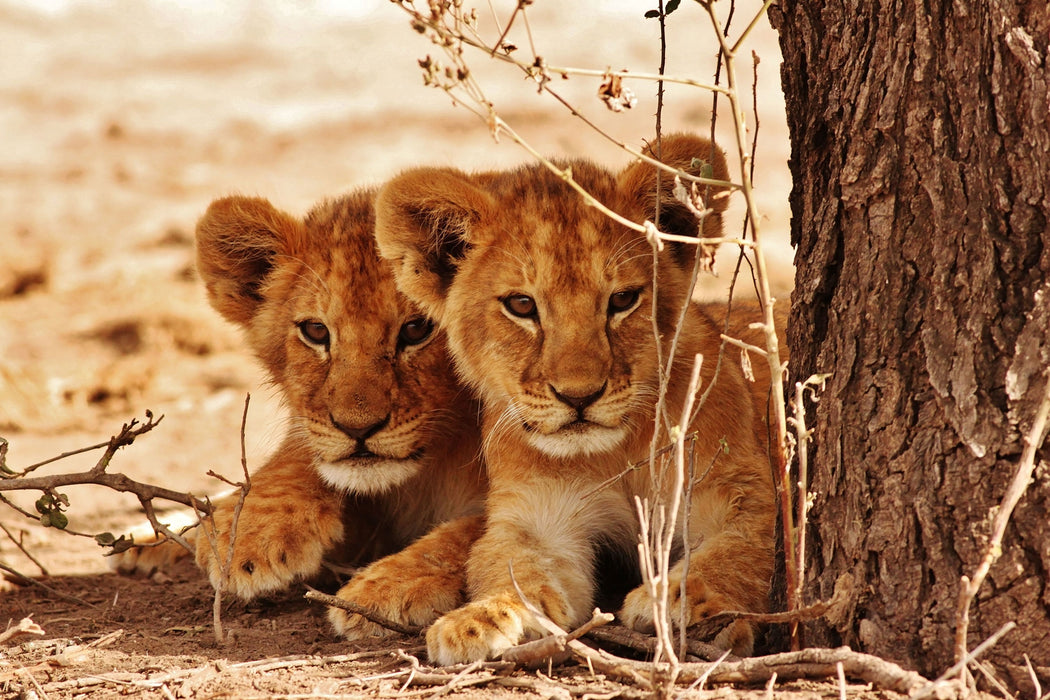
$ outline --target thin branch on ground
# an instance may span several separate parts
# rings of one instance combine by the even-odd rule
[[[377,625],[398,633],[410,636],[419,636],[425,631],[424,627],[412,625],[405,625],[389,619],[371,610],[350,601],[309,588],[304,596],[306,599],[318,602],[331,607],[335,607],[358,615]]]
[[[0,633],[0,644],[6,644],[10,640],[18,636],[25,635],[42,635],[46,632],[28,616],[20,620],[18,624]]]
[[[816,648],[720,663],[712,670],[713,663],[682,663],[679,667],[678,683],[691,684],[706,675],[709,683],[741,683],[754,684],[767,682],[774,674],[781,680],[828,679],[837,677],[840,662],[847,677],[872,684],[882,689],[907,694],[917,691],[930,683],[918,673],[905,670],[893,663],[871,655],[860,653],[843,647],[836,649],[820,649]],[[591,664],[597,670],[623,681],[633,682],[638,674],[647,672],[647,662],[629,660],[582,645],[571,647],[580,660]]]
[[[625,648],[641,653],[650,654],[654,653],[657,643],[656,638],[619,625],[611,625],[590,630],[587,635],[592,640]],[[711,644],[693,639],[687,639],[685,653],[700,660],[709,661],[715,661],[726,655],[725,651]],[[731,655],[729,660],[736,660],[739,658]]]
[[[569,642],[576,640],[613,621],[615,616],[610,613],[605,613],[596,608],[593,612],[591,619],[572,631],[564,634],[559,633],[521,644],[504,651],[501,656],[502,660],[524,665],[528,665],[549,659],[558,661],[568,657],[567,649]]]
[[[97,608],[97,606],[82,599],[62,592],[47,585],[36,579],[26,576],[0,561],[0,570],[4,571],[14,577],[18,582],[40,588],[50,594],[68,601],[93,609]]]

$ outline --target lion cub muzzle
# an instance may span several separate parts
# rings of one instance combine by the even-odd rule
[[[574,388],[566,389],[564,393],[558,390],[553,384],[549,385],[550,390],[557,399],[571,408],[576,411],[576,418],[575,422],[588,422],[585,413],[586,409],[597,401],[605,392],[608,384],[606,380],[597,390],[586,393],[586,389],[582,390]]]

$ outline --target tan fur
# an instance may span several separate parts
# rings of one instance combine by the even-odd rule
[[[477,404],[457,381],[448,358],[444,334],[436,329],[419,343],[405,329],[418,329],[425,315],[397,291],[390,267],[375,254],[372,192],[361,192],[317,205],[303,220],[283,213],[261,198],[230,197],[214,201],[197,226],[198,266],[213,307],[244,329],[248,345],[268,370],[290,410],[290,431],[271,459],[252,476],[251,487],[240,514],[228,590],[244,600],[279,590],[296,580],[318,574],[326,554],[361,565],[386,555],[357,574],[338,594],[404,623],[425,624],[464,601],[463,561],[480,530],[486,484],[481,463]],[[210,521],[218,533],[218,548],[198,534],[196,559],[217,587],[222,582],[221,565],[226,559],[236,497],[221,498]],[[382,633],[381,628],[335,608],[329,616],[337,631],[351,638]]]
[[[412,170],[386,184],[377,198],[377,238],[382,255],[394,263],[399,287],[445,326],[460,376],[483,398],[485,455],[491,481],[486,532],[472,549],[466,573],[472,602],[438,620],[427,633],[430,658],[443,665],[492,657],[540,629],[514,591],[510,570],[525,596],[562,627],[574,626],[589,615],[595,593],[595,548],[600,544],[633,553],[637,542],[636,495],[652,502],[661,488],[647,467],[625,473],[625,466],[647,459],[653,433],[659,359],[653,328],[653,313],[665,356],[685,297],[694,247],[668,244],[655,260],[658,283],[654,306],[653,253],[645,237],[607,219],[542,166],[507,173],[472,175],[449,169]],[[749,389],[735,363],[726,363],[705,406],[690,427],[698,433],[695,464],[712,468],[692,490],[688,573],[678,564],[671,571],[673,607],[680,610],[677,581],[686,574],[688,622],[725,610],[764,611],[773,564],[774,495],[767,456],[758,441]],[[596,198],[633,221],[653,220],[657,201],[654,169],[638,162],[615,176],[591,163],[561,163]],[[669,414],[678,420],[694,355],[703,354],[703,386],[710,384],[720,343],[719,328],[697,305],[689,305],[668,391]],[[695,173],[710,162],[716,178],[727,179],[725,156],[706,139],[681,134],[663,140],[664,161]],[[681,235],[697,236],[697,220],[671,196],[670,178],[663,178],[660,228]],[[627,625],[644,630],[652,628],[652,607],[644,587],[629,593],[619,616]],[[739,653],[751,652],[752,627],[737,622],[715,641]],[[725,198],[707,198],[715,212],[704,220],[703,235],[719,235]],[[536,315],[523,317],[512,309],[530,308],[521,295],[534,301]]]

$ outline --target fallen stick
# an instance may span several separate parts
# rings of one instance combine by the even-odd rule
[[[41,635],[45,633],[43,629],[29,617],[25,617],[16,625],[0,633],[0,644],[4,644],[15,637],[28,634]]]
[[[306,599],[322,603],[331,607],[336,607],[361,616],[375,624],[398,633],[410,636],[420,636],[424,630],[422,626],[405,625],[386,618],[373,611],[351,602],[332,595],[326,594],[311,588],[304,594]]]
[[[837,677],[839,663],[847,677],[871,683],[879,688],[905,694],[916,692],[928,685],[929,681],[916,672],[905,670],[893,663],[880,658],[841,647],[836,649],[813,648],[761,657],[746,658],[734,662],[708,663],[684,663],[679,665],[678,683],[692,683],[707,675],[707,681],[713,683],[740,683],[755,684],[767,681],[775,674],[781,680],[820,679]],[[652,664],[623,658],[580,644],[572,648],[578,658],[604,673],[622,680],[637,682],[637,678],[652,671]]]

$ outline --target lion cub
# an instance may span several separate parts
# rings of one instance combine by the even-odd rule
[[[397,291],[390,266],[377,255],[374,238],[373,192],[363,191],[319,204],[303,220],[278,210],[264,199],[235,196],[214,200],[196,227],[198,268],[213,307],[244,330],[246,341],[280,389],[290,413],[290,429],[278,450],[254,475],[238,523],[227,590],[245,600],[276,591],[320,572],[325,554],[364,564],[375,560],[337,593],[402,624],[425,624],[464,602],[463,565],[470,545],[480,533],[486,481],[481,461],[477,403],[456,379],[447,353],[445,336],[422,311]],[[210,520],[217,532],[217,551],[201,533],[196,535],[197,561],[218,588],[227,554],[236,497],[220,499]],[[382,633],[381,628],[333,607],[329,616],[337,631],[351,638]],[[133,561],[122,568],[145,568],[145,563]]]
[[[486,531],[472,549],[466,569],[471,603],[440,618],[426,635],[431,659],[443,665],[492,657],[541,630],[513,587],[512,575],[525,597],[561,627],[575,626],[589,616],[595,593],[595,551],[609,545],[635,557],[638,534],[634,497],[655,500],[657,479],[648,466],[629,471],[628,464],[648,464],[661,366],[683,307],[688,307],[670,376],[667,413],[677,422],[686,398],[694,355],[703,354],[702,388],[711,386],[719,348],[719,327],[686,297],[696,246],[668,243],[655,257],[647,238],[607,218],[539,164],[512,172],[471,175],[451,169],[416,169],[384,185],[377,198],[377,238],[381,254],[394,263],[398,287],[446,330],[459,374],[482,398],[484,443],[490,481]],[[707,472],[692,487],[688,569],[680,561],[670,572],[674,620],[685,605],[689,624],[724,610],[764,611],[773,567],[774,494],[768,458],[758,441],[750,391],[738,366],[725,362],[709,397],[689,428],[698,434],[694,462]],[[584,160],[560,164],[597,199],[632,221],[653,220],[659,203],[661,229],[682,236],[698,236],[698,219],[673,197],[666,177],[657,203],[656,170],[640,161],[616,175]],[[728,179],[724,153],[704,138],[681,134],[662,140],[664,162],[695,174],[709,163],[716,179]],[[653,629],[650,594],[641,586],[628,594],[619,617],[638,630]],[[738,621],[718,635],[716,643],[741,655],[752,652],[753,629]],[[703,220],[702,235],[720,236],[725,197],[706,199],[713,212]],[[687,577],[685,601],[678,599],[681,577]],[[670,441],[662,422],[659,445]]]

